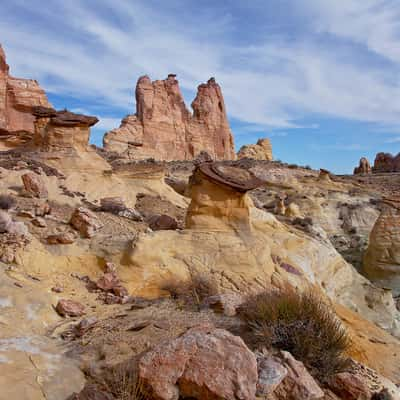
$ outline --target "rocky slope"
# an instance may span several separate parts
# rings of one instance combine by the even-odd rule
[[[196,97],[192,103],[193,114],[187,109],[175,75],[170,74],[167,79],[152,81],[146,76],[139,78],[136,88],[136,114],[125,117],[122,122],[120,127],[105,134],[104,139],[104,146],[106,150],[124,154],[127,158],[138,159],[153,158],[159,160],[193,160],[201,151],[205,151],[215,160],[227,160],[235,158],[233,138],[227,118],[224,101],[220,87],[212,77],[207,83],[199,85]]]

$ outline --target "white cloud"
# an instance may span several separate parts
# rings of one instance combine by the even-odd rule
[[[400,83],[398,75],[400,64],[399,36],[400,4],[383,0],[290,0],[315,21],[296,39],[288,39],[286,32],[261,36],[251,46],[231,35],[236,19],[210,11],[197,17],[195,9],[192,15],[162,12],[162,7],[151,7],[143,1],[97,0],[95,8],[89,0],[50,0],[45,9],[35,6],[36,1],[26,2],[16,0],[15,5],[35,16],[16,26],[16,11],[11,8],[0,16],[0,35],[8,55],[12,70],[16,75],[37,78],[48,91],[81,99],[90,113],[90,106],[101,105],[119,109],[121,113],[134,112],[133,90],[136,79],[145,72],[155,79],[162,79],[170,72],[176,72],[187,97],[193,96],[196,85],[214,75],[222,86],[229,115],[244,123],[256,125],[260,130],[275,128],[289,129],[303,127],[297,120],[305,115],[318,114],[384,124],[396,124],[400,122]],[[379,66],[374,62],[360,62],[354,43],[391,61],[391,66]],[[119,124],[115,118],[105,117],[98,126],[108,129]],[[319,35],[326,33],[332,35],[335,40],[321,41]],[[179,0],[171,0],[167,3],[178,11],[180,5]],[[35,18],[42,19],[35,25],[30,22]],[[243,30],[252,28],[244,25]]]

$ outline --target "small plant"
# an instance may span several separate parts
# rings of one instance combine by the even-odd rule
[[[289,164],[288,167],[290,169],[297,169],[300,167],[296,164]]]
[[[241,308],[239,314],[246,323],[250,331],[255,347],[274,347],[288,351],[296,358],[302,361],[316,377],[323,381],[333,374],[346,370],[349,365],[349,361],[345,354],[351,344],[350,339],[341,322],[322,299],[317,295],[311,292],[300,293],[292,289],[288,288],[280,291],[272,291],[250,296]]]
[[[118,400],[148,400],[149,397],[145,390],[143,385],[139,378],[137,368],[133,363],[126,362],[113,367],[111,370],[106,381],[106,385],[109,392],[113,394]]]
[[[180,281],[173,279],[168,280],[162,285],[161,289],[167,291],[174,300],[181,300],[185,303],[195,305],[199,307],[205,298],[218,294],[218,288],[215,282],[204,274],[195,272],[193,272],[189,281]]]
[[[0,195],[0,209],[7,210],[8,210],[14,207],[16,203],[15,199],[12,196],[8,195]]]

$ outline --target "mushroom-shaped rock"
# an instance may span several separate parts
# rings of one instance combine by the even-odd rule
[[[354,175],[363,174],[370,174],[372,170],[369,162],[367,158],[363,157],[362,157],[359,162],[359,166],[354,169]]]
[[[208,326],[200,326],[191,329],[181,336],[167,343],[160,344],[143,356],[139,363],[139,377],[151,394],[152,398],[159,400],[177,400],[181,397],[185,398],[223,400],[253,400],[256,392],[257,376],[257,364],[255,356],[247,347],[242,339],[222,329],[218,329]]]
[[[364,257],[364,271],[368,278],[382,286],[392,288],[396,293],[399,292],[400,274],[400,197],[391,197],[382,199],[382,210],[370,234],[369,244]]]
[[[35,126],[35,134],[34,139],[35,145],[44,151],[58,151],[85,150],[89,143],[90,127],[96,124],[98,120],[96,117],[77,114],[65,110],[61,111],[57,111],[51,108],[41,107],[35,107],[32,114],[36,117]]]
[[[330,181],[330,172],[328,170],[321,168],[319,173],[318,180],[321,181]]]
[[[229,230],[233,228],[250,229],[250,209],[253,205],[252,201],[246,192],[261,186],[264,182],[259,179],[249,171],[241,168],[216,162],[217,163],[203,163],[196,168],[189,182],[191,199],[186,218],[186,227],[192,229]]]

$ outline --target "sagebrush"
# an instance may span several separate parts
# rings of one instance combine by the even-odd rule
[[[268,291],[249,297],[238,313],[246,323],[250,331],[254,347],[273,347],[288,351],[296,358],[302,361],[314,375],[323,380],[336,373],[344,371],[349,367],[349,360],[345,353],[351,344],[350,337],[341,322],[329,306],[317,295],[309,291],[300,293],[291,288],[279,291]]]

